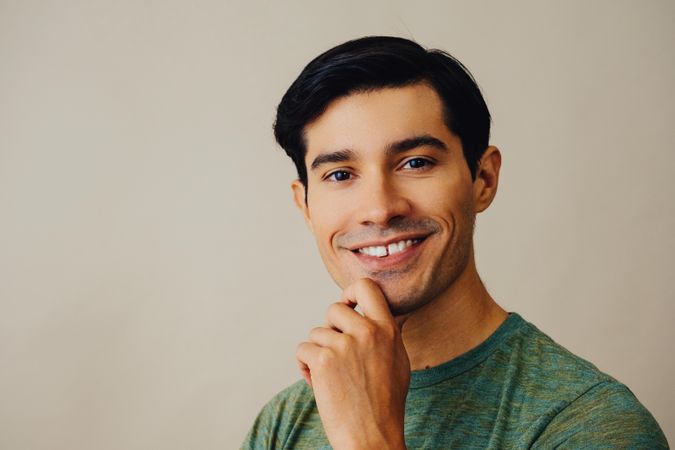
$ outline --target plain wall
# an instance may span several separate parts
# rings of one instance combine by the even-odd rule
[[[324,310],[340,293],[325,272],[310,234],[292,204],[289,185],[295,174],[291,162],[274,143],[271,128],[278,101],[306,63],[321,52],[348,39],[373,34],[399,35],[451,52],[469,67],[481,86],[494,119],[492,142],[503,151],[500,191],[490,210],[479,216],[475,241],[478,269],[490,292],[504,308],[521,314],[566,347],[628,385],[675,443],[674,330],[675,204],[673,182],[675,131],[675,3],[668,1],[343,1],[0,1],[0,449],[237,449],[261,407],[275,393],[298,379],[294,349],[312,327],[323,323]]]

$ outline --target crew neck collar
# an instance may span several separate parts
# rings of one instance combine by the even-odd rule
[[[507,339],[517,331],[520,327],[526,323],[520,315],[514,312],[509,312],[508,316],[496,330],[484,341],[474,348],[451,360],[434,367],[411,372],[410,389],[415,389],[427,387],[458,375],[474,367],[482,362],[489,356]]]

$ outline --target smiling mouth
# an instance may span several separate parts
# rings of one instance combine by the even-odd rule
[[[408,248],[423,241],[425,237],[421,238],[413,238],[390,243],[387,245],[370,246],[362,247],[352,250],[355,253],[365,254],[366,255],[381,258],[396,254],[404,251]]]

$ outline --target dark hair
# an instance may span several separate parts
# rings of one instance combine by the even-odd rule
[[[465,158],[474,180],[478,163],[488,144],[490,128],[490,115],[486,104],[474,79],[466,67],[448,53],[435,49],[427,50],[415,42],[404,38],[384,36],[370,36],[349,41],[332,48],[312,60],[303,70],[284,95],[277,109],[277,116],[273,127],[276,140],[294,162],[301,182],[307,187],[306,149],[305,126],[320,116],[332,101],[351,94],[391,87],[400,87],[425,82],[435,89],[443,102],[444,120],[449,130],[460,138]]]

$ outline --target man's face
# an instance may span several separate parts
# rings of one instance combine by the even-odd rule
[[[366,93],[357,93],[334,101],[321,116],[305,127],[307,150],[305,159],[308,175],[307,204],[304,200],[304,187],[297,180],[293,185],[296,201],[316,239],[321,256],[329,272],[338,285],[343,288],[359,278],[369,277],[380,285],[394,315],[406,314],[428,303],[446,291],[466,267],[472,252],[472,239],[475,214],[473,184],[459,138],[448,129],[443,121],[442,104],[435,90],[424,83],[406,87],[382,89]]]

